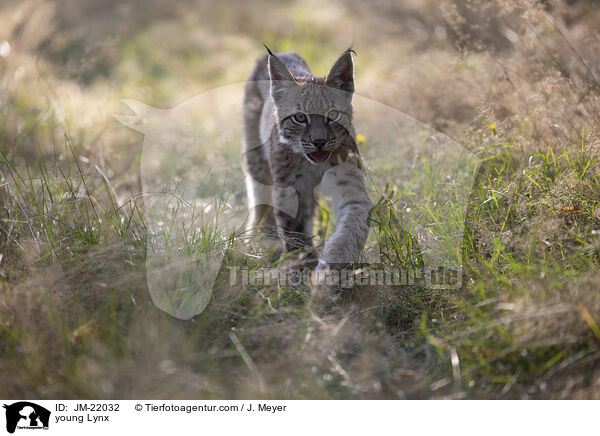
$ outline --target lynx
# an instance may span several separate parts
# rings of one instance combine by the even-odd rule
[[[247,189],[250,212],[248,228],[253,229],[272,230],[281,241],[283,251],[299,250],[305,261],[319,271],[335,267],[351,265],[357,261],[364,246],[368,231],[368,217],[371,203],[364,186],[364,176],[355,137],[352,102],[354,87],[354,67],[351,48],[343,53],[324,77],[315,77],[302,57],[295,52],[273,53],[267,48],[268,53],[258,59],[246,85],[243,112],[243,161],[247,175]],[[313,218],[317,204],[315,189],[319,183],[331,199],[336,222],[336,231],[326,240],[321,254],[317,256],[313,243]]]

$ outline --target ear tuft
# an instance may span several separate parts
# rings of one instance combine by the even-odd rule
[[[350,48],[343,53],[330,69],[325,78],[325,84],[342,90],[350,93],[354,92],[354,67],[351,53],[355,53],[351,46]]]
[[[274,56],[273,52],[270,49],[264,42],[263,45],[267,51],[267,52],[270,56]]]

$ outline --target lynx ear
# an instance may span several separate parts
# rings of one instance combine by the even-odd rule
[[[352,56],[353,49],[349,49],[343,53],[330,69],[325,78],[325,84],[342,90],[350,93],[354,92],[354,68]]]
[[[269,73],[271,81],[293,81],[294,79],[291,73],[284,63],[276,56],[270,52],[268,58],[268,65]]]
[[[277,99],[287,93],[291,85],[296,84],[292,74],[283,62],[269,50],[268,63],[268,68],[270,77],[271,91],[271,95],[276,99]]]

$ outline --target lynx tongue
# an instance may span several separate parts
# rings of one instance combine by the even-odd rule
[[[314,161],[318,162],[322,162],[326,160],[329,156],[330,152],[328,151],[315,151],[317,152],[313,152],[309,153],[309,155]]]

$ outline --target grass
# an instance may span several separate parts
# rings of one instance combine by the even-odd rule
[[[600,193],[597,122],[600,114],[591,40],[600,16],[593,2],[553,3],[549,6],[499,1],[478,10],[489,32],[481,35],[466,1],[440,9],[431,2],[371,11],[332,2],[322,16],[303,5],[254,8],[237,4],[234,14],[225,5],[192,13],[199,5],[187,0],[166,13],[158,4],[133,18],[126,8],[98,18],[81,4],[68,15],[35,15],[36,23],[22,24],[16,12],[30,3],[13,1],[0,8],[6,27],[0,37],[10,42],[11,52],[0,60],[0,289],[0,396],[10,398],[598,398],[600,391],[599,207]],[[208,300],[197,282],[204,280],[197,259],[218,259],[256,271],[271,264],[267,256],[257,256],[253,240],[231,230],[242,188],[218,168],[240,175],[238,131],[228,127],[238,92],[223,87],[224,111],[209,135],[189,137],[199,150],[184,161],[174,159],[180,180],[166,202],[172,220],[163,222],[152,214],[161,198],[152,194],[155,173],[146,172],[145,137],[117,123],[111,115],[128,111],[118,101],[130,97],[165,109],[198,93],[245,80],[263,39],[275,49],[297,49],[320,73],[350,41],[357,43],[357,125],[366,140],[361,144],[377,204],[366,255],[377,254],[386,270],[412,270],[435,258],[460,266],[462,285],[457,289],[428,289],[418,284],[403,287],[359,286],[344,290],[334,304],[312,298],[310,288],[291,284],[242,286],[221,275]],[[185,261],[173,279],[183,298],[162,300],[147,281],[165,261],[158,249],[168,258]],[[204,312],[184,322],[157,309],[156,304],[189,309],[190,288]],[[408,208],[414,223],[435,228],[442,239],[435,248],[409,231]],[[335,226],[326,202],[321,202],[316,229],[322,242]],[[458,184],[439,189],[446,173],[458,161],[467,170],[456,177]],[[442,159],[454,144],[478,162]],[[116,38],[96,41],[82,26],[104,29]],[[48,29],[46,40],[37,43],[27,33],[28,26]],[[187,192],[191,180],[203,180],[203,192]],[[180,106],[202,123],[193,101]],[[444,132],[437,147],[426,139],[437,131]],[[215,203],[204,202],[206,193],[222,193]],[[344,25],[337,30],[328,25],[328,15]],[[411,163],[395,171],[390,159]],[[89,56],[84,66],[74,66],[81,55]],[[224,153],[212,153],[216,143]]]

